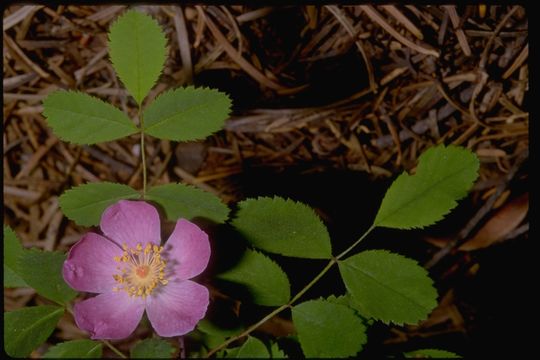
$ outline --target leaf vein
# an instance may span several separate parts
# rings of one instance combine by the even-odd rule
[[[344,264],[359,271],[368,278],[388,290],[400,296],[413,305],[429,312],[431,309],[419,303],[413,299],[406,295],[394,289],[393,287],[389,286],[367,272],[366,272],[361,268],[359,268],[351,264]]]

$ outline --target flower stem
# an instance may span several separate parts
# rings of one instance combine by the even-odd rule
[[[322,271],[316,276],[286,304],[279,307],[251,326],[239,335],[230,338],[207,353],[208,358],[220,350],[226,347],[233,342],[242,338],[248,335],[264,323],[287,308],[289,308],[300,298],[327,273],[338,260],[345,256],[357,246],[375,227],[373,224],[363,235],[348,248],[336,257],[331,259]]]
[[[143,180],[143,189],[142,198],[144,199],[146,194],[147,180],[147,169],[146,164],[145,145],[144,122],[143,115],[141,110],[141,106],[139,104],[139,109],[138,114],[140,122],[141,136],[140,141],[142,166]]]
[[[109,341],[105,340],[100,340],[115,353],[122,358],[126,359],[127,358],[122,352],[112,345]]]

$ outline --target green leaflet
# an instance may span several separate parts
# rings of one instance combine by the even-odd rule
[[[318,259],[328,259],[332,257],[330,239],[327,229],[312,209],[305,204],[278,197],[271,198],[267,197],[260,197],[256,199],[248,199],[239,203],[239,210],[232,224],[244,237],[256,247],[269,252],[295,257]]]
[[[169,342],[162,339],[155,338],[151,338],[140,341],[135,344],[131,350],[131,358],[151,359],[168,358],[172,358],[172,356],[176,350]]]
[[[148,190],[145,198],[148,200],[153,200],[164,208],[166,215],[169,220],[175,221],[181,218],[185,218],[189,220],[199,217],[205,218],[218,223],[222,223],[228,218],[229,209],[217,196],[194,187],[178,183],[173,184],[167,184],[153,187]]]
[[[299,340],[303,351],[306,358],[314,357],[319,358],[342,358],[354,356],[360,351],[367,340],[366,332],[366,328],[361,319],[356,315],[354,311],[346,306],[320,299],[305,302],[293,307],[292,312],[292,318],[297,331]]]
[[[120,79],[140,106],[147,94],[157,81],[165,63],[166,51],[166,39],[159,25],[152,17],[137,11],[129,10],[119,17],[115,23],[110,27],[109,38],[109,47],[111,62]]]
[[[144,112],[144,132],[157,138],[179,141],[186,141],[203,139],[222,128],[230,112],[231,102],[226,94],[213,89],[190,87],[180,88],[166,92],[156,98]]]
[[[141,196],[136,190],[126,185],[116,183],[104,182],[99,183],[88,183],[69,189],[60,196],[59,201],[60,206],[64,214],[79,225],[88,226],[98,225],[100,221],[102,213],[108,206],[113,204],[122,199],[136,199]]]
[[[236,326],[233,328],[222,328],[211,322],[207,319],[203,319],[197,324],[197,328],[203,335],[203,342],[209,350],[218,346],[222,343],[229,337],[241,333],[245,328],[241,326]]]
[[[340,273],[348,291],[352,296],[351,306],[358,309],[360,314],[372,317],[387,323],[392,322],[398,324],[415,324],[422,320],[426,319],[429,314],[437,305],[437,293],[433,286],[426,270],[412,260],[397,254],[382,250],[368,250],[338,262]]]
[[[207,319],[202,319],[197,325],[197,329],[202,332],[206,334],[213,335],[217,335],[223,337],[224,339],[230,336],[236,335],[243,331],[244,329],[241,325],[234,328],[229,328],[225,329],[218,326]]]
[[[13,230],[4,224],[3,232],[4,262],[4,287],[26,287],[28,286],[19,274],[19,266],[18,261],[19,257],[23,255],[24,250],[19,240]]]
[[[60,304],[65,304],[76,297],[77,293],[66,284],[62,275],[62,268],[66,257],[63,253],[43,251],[32,249],[25,251],[18,261],[21,276],[29,286],[35,289],[37,293]]]
[[[254,303],[261,305],[272,306],[276,306],[284,304],[288,302],[290,297],[290,285],[287,276],[279,266],[269,258],[258,252],[247,249],[238,264],[230,270],[218,275],[218,278],[242,284],[246,286],[252,295]]]
[[[464,148],[452,146],[439,145],[428,150],[421,155],[415,175],[409,175],[404,172],[395,180],[387,191],[374,221],[375,226],[404,229],[421,228],[432,224],[440,220],[457,205],[457,200],[465,197],[478,175],[479,161],[475,154]]]
[[[43,102],[44,111],[43,112],[48,124],[60,139],[78,144],[92,144],[109,141],[128,136],[137,132],[138,130],[131,120],[119,109],[95,97],[80,92],[59,90],[49,94]]]
[[[248,336],[247,339],[240,347],[228,349],[226,351],[226,358],[239,358],[243,359],[260,358],[270,358],[270,354],[264,343],[260,340],[252,336]]]
[[[56,306],[43,305],[43,306],[26,307],[19,310],[4,313],[4,344],[6,353],[12,357],[23,358],[27,358],[30,353],[45,341],[52,333],[55,328],[57,323],[64,313],[64,309]]]
[[[43,358],[71,358],[69,359],[78,358],[102,358],[102,352],[103,344],[92,340],[82,339],[84,340],[75,340],[63,342],[51,347],[43,356]]]
[[[462,357],[450,351],[435,349],[421,349],[410,352],[404,353],[404,356],[407,358],[460,358]]]
[[[272,343],[271,344],[270,351],[272,360],[273,359],[282,359],[287,357],[285,353],[279,347],[278,343],[276,342]]]

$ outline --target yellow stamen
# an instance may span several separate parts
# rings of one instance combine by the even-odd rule
[[[122,256],[115,256],[114,261],[121,263],[117,267],[118,273],[113,275],[116,285],[112,291],[116,291],[125,290],[130,297],[143,297],[150,296],[158,286],[164,286],[169,282],[165,277],[165,271],[166,263],[161,257],[161,253],[164,247],[149,243],[145,245],[138,242],[134,248],[130,248],[125,244],[122,245],[123,251]]]

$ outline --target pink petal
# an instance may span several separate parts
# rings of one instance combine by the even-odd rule
[[[149,242],[160,245],[160,221],[158,212],[154,207],[142,201],[137,201],[121,200],[106,209],[102,215],[100,225],[101,229],[106,236],[120,245],[126,243],[129,247],[133,248],[140,242],[143,246]]]
[[[201,230],[198,226],[184,219],[177,220],[177,222],[174,230],[167,241],[164,249],[164,253],[175,275],[180,279],[189,279],[201,273],[207,266],[210,256],[211,251],[208,239],[208,235]]]
[[[131,297],[123,290],[118,292],[113,292],[105,293],[78,303],[74,305],[74,310],[75,320],[78,327],[90,333],[92,339],[122,339],[127,337],[134,331],[142,317],[144,310],[144,300],[139,297]]]
[[[94,233],[88,233],[70,249],[66,260],[63,265],[63,276],[66,282],[75,290],[88,292],[99,293],[111,291],[116,282],[112,276],[118,272],[116,269],[117,264],[114,260],[114,256],[122,256],[122,250],[114,243],[104,237]]]
[[[209,293],[207,288],[189,280],[174,280],[164,286],[159,288],[156,293],[147,298],[146,309],[148,317],[153,327],[157,334],[163,337],[170,337],[183,335],[193,330],[198,322],[205,316],[209,301]]]

